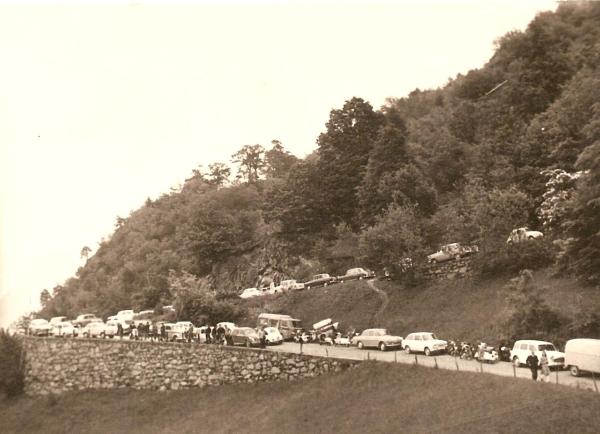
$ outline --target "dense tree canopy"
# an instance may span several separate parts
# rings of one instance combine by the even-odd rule
[[[104,316],[125,308],[149,308],[181,299],[176,282],[197,282],[205,295],[192,298],[198,309],[229,309],[217,304],[217,296],[279,276],[292,276],[308,263],[324,272],[329,261],[347,255],[376,267],[391,266],[409,256],[419,257],[446,242],[474,242],[490,252],[501,247],[514,227],[545,228],[548,237],[567,246],[563,258],[569,270],[591,283],[600,284],[600,206],[600,2],[559,4],[556,12],[539,14],[524,32],[514,31],[498,39],[495,53],[487,64],[449,81],[442,89],[416,90],[402,98],[391,98],[378,110],[357,96],[332,109],[313,154],[299,160],[274,139],[269,150],[259,144],[242,146],[230,161],[238,170],[238,179],[229,185],[231,170],[227,163],[212,163],[207,174],[197,169],[185,183],[118,220],[113,235],[101,241],[93,256],[90,249],[81,252],[87,263],[73,277],[44,295],[44,313],[73,315],[90,310]],[[584,175],[570,181],[562,196],[549,191],[549,174],[578,172]],[[549,224],[550,215],[561,216]]]

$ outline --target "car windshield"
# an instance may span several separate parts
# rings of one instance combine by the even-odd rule
[[[543,344],[539,345],[539,350],[542,351],[557,351],[553,344]]]

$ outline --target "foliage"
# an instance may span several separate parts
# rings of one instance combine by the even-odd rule
[[[258,180],[265,166],[264,156],[265,150],[261,145],[258,144],[254,145],[245,145],[237,152],[232,157],[232,162],[240,165],[239,168],[237,177],[245,181],[250,184],[255,184]]]
[[[529,336],[532,338],[539,337],[546,340],[556,336],[560,333],[561,328],[566,322],[566,318],[556,311],[550,308],[543,297],[543,290],[537,287],[534,281],[531,271],[527,270],[522,270],[519,275],[511,280],[508,286],[512,293],[509,299],[512,312],[509,320],[507,324],[508,335],[512,339],[525,336]]]
[[[22,393],[24,388],[25,368],[24,364],[25,360],[24,351],[22,343],[16,335],[10,335],[8,330],[0,329],[0,390],[9,397],[14,397]]]
[[[528,240],[509,245],[506,244],[492,251],[482,251],[474,257],[472,264],[474,272],[481,278],[490,278],[506,276],[513,276],[526,269],[535,270],[546,268],[554,264],[556,253],[556,249],[552,242],[546,239],[539,240]]]

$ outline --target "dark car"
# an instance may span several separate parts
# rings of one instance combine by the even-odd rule
[[[312,279],[304,283],[304,287],[307,289],[314,287],[324,287],[337,282],[336,277],[330,275],[325,273],[321,274],[313,275]]]
[[[247,347],[258,346],[260,345],[260,341],[257,331],[249,327],[240,327],[238,328],[234,328],[231,332],[231,336],[233,345],[243,345]]]
[[[375,272],[362,268],[352,268],[347,271],[345,275],[336,277],[338,282],[342,282],[350,280],[359,280],[371,278],[375,278]]]

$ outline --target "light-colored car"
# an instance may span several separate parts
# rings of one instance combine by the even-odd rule
[[[403,341],[402,347],[407,354],[414,352],[421,352],[428,356],[435,353],[439,353],[445,351],[447,346],[447,341],[438,339],[434,333],[428,332],[416,332],[408,335]]]
[[[231,336],[233,345],[243,345],[247,347],[258,346],[260,345],[260,341],[259,336],[256,330],[252,328],[248,327],[239,327],[231,330]]]
[[[466,246],[459,243],[452,243],[441,246],[439,250],[436,252],[427,256],[427,263],[439,263],[451,260],[452,259],[458,259],[478,252],[479,250],[478,246]]]
[[[34,336],[49,336],[52,327],[46,319],[34,319],[30,321],[28,328],[28,334]]]
[[[233,331],[237,326],[232,322],[220,322],[216,324],[217,329],[222,326],[225,330],[228,330]]]
[[[117,316],[118,319],[127,320],[134,320],[135,316],[135,314],[134,310],[129,309],[127,310],[123,310],[118,312],[116,316]]]
[[[515,342],[511,351],[510,355],[512,363],[517,367],[526,363],[527,358],[533,350],[535,354],[540,360],[542,353],[545,349],[549,362],[549,367],[553,367],[562,368],[565,363],[565,354],[557,350],[555,346],[551,342],[535,340],[520,340]]]
[[[123,322],[117,319],[112,319],[114,320],[109,320],[106,322],[105,329],[105,336],[107,337],[111,337],[111,338],[118,335],[118,326],[120,323],[123,327]],[[124,335],[125,333],[125,327],[124,329]],[[128,324],[127,327],[129,327]]]
[[[245,288],[239,296],[240,298],[245,299],[251,298],[264,295],[265,292],[262,291],[254,287],[252,288]]]
[[[50,333],[55,337],[75,337],[77,334],[77,330],[70,321],[65,321],[53,324]]]
[[[68,320],[66,316],[58,316],[50,319],[49,324],[52,326],[56,325],[54,324],[59,324]]]
[[[565,347],[565,366],[567,366],[573,376],[578,376],[585,372],[600,374],[600,340],[596,339],[574,339],[567,341]]]
[[[526,227],[522,227],[517,229],[512,230],[506,242],[508,244],[518,243],[524,241],[538,239],[543,238],[544,234],[539,231],[534,231],[530,230]]]
[[[101,319],[97,317],[96,316],[95,314],[91,314],[87,313],[89,314],[82,314],[80,315],[74,320],[72,322],[75,327],[83,328],[84,327],[89,323],[94,321],[96,322],[100,320],[101,322]]]
[[[98,321],[93,321],[87,324],[81,331],[81,335],[86,338],[98,337],[103,338],[106,336],[106,324],[100,320],[96,320]]]
[[[291,291],[296,290],[303,290],[305,286],[303,283],[298,282],[294,279],[290,279],[281,281],[279,286],[283,292]]]
[[[364,268],[358,267],[347,270],[346,274],[342,276],[337,276],[336,280],[339,282],[344,282],[350,280],[359,280],[371,278],[375,277],[375,273],[372,271]]]
[[[354,344],[360,349],[372,347],[374,348],[378,348],[382,351],[392,348],[397,348],[401,347],[403,339],[401,336],[392,335],[387,329],[381,328],[375,328],[373,329],[366,329],[359,335],[352,337],[352,343]]]
[[[268,345],[278,345],[283,343],[283,337],[279,330],[275,327],[265,327],[264,332],[265,330],[266,336],[266,341]]]
[[[316,287],[325,287],[331,284],[336,283],[336,277],[333,277],[326,273],[321,273],[323,274],[318,274],[313,276],[310,280],[304,283],[304,288],[309,289]]]

